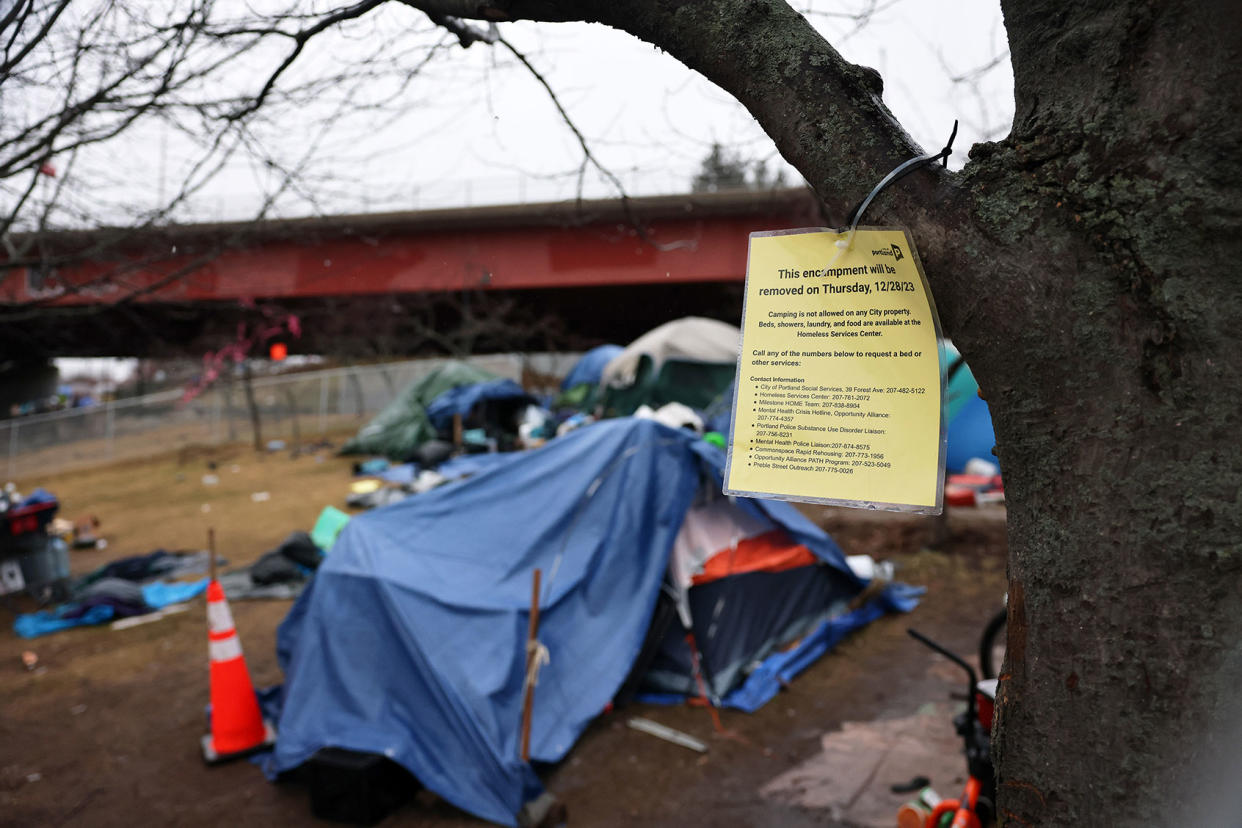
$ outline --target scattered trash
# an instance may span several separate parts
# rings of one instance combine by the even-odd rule
[[[77,520],[73,527],[73,548],[104,548],[98,546],[98,542],[102,539],[97,536],[96,531],[100,525],[99,519],[95,515],[90,515]]]
[[[292,599],[298,597],[323,559],[323,547],[319,546],[315,537],[305,532],[294,531],[277,547],[267,552],[250,566],[219,575],[218,581],[229,600],[246,599]],[[329,543],[335,540],[335,533],[323,532],[329,539]],[[348,521],[348,516],[334,510],[343,517]]]
[[[846,563],[856,576],[864,580],[878,580],[886,582],[893,580],[895,567],[892,561],[877,562],[869,555],[846,555]]]
[[[266,491],[259,491],[251,494],[250,498],[252,502],[258,503],[270,501],[271,497],[270,492]]]
[[[81,597],[48,610],[18,615],[13,624],[13,629],[20,637],[29,639],[80,626],[99,625],[124,617],[146,615],[174,604],[184,602],[203,592],[207,586],[207,578],[192,582],[156,582],[140,586],[117,578],[109,578],[96,583],[96,593]],[[138,591],[135,595],[127,596],[122,584]]]
[[[946,480],[944,490],[945,504],[952,506],[970,506],[1004,502],[1003,478],[999,475],[975,474],[949,474]]]
[[[86,704],[78,704],[70,708],[70,713],[73,715],[80,715],[85,712],[88,708]]]
[[[21,656],[23,664],[28,671],[33,670],[36,666],[38,662],[38,657],[35,652],[27,650],[23,652]]]
[[[999,465],[983,458],[975,457],[967,461],[962,472],[967,475],[976,475],[990,478],[994,477],[1000,473]]]
[[[26,775],[27,782],[32,783],[40,781],[42,777],[41,773],[36,772]]]
[[[362,462],[354,463],[352,469],[354,476],[360,476],[377,475],[389,468],[390,464],[386,458],[373,458]]]
[[[943,799],[930,787],[925,785],[914,799],[903,804],[898,811],[897,818],[898,828],[907,828],[907,826],[923,826]],[[895,794],[909,791],[897,791],[893,785]],[[926,777],[918,777],[926,782]]]
[[[219,476],[213,473],[204,474],[201,480],[202,484],[208,486],[216,486],[219,482]]]
[[[645,419],[653,419],[671,428],[686,429],[702,434],[704,430],[704,424],[702,418],[690,407],[678,402],[670,402],[655,410],[645,404],[641,406],[634,412],[633,416]]]
[[[360,493],[355,492],[346,496],[346,503],[350,508],[365,509],[372,509],[401,501],[410,496],[410,492],[402,488],[393,487],[389,488],[382,488],[372,491]]]
[[[374,479],[366,479],[352,483],[350,487],[351,492],[355,494],[367,494],[376,491],[382,487],[382,482]]]
[[[448,481],[448,478],[436,471],[432,470],[424,470],[417,476],[412,485],[413,490],[417,493],[422,493],[438,487]]]
[[[326,506],[320,514],[310,534],[315,545],[326,553],[330,551],[337,537],[351,518],[348,514],[332,506]]]
[[[708,748],[706,744],[682,732],[650,720],[639,717],[635,717],[628,720],[627,724],[632,729],[647,733],[656,737],[700,753],[706,753]]]
[[[595,418],[587,414],[579,413],[572,415],[568,418],[557,427],[556,436],[560,437],[584,426],[595,422]]]
[[[286,447],[286,442],[283,440],[270,440],[266,445],[267,450],[270,452],[283,451]]]
[[[181,603],[168,606],[152,613],[124,618],[110,624],[110,629],[117,631],[127,629],[160,620],[165,617],[183,612],[189,608],[188,604]]]
[[[922,790],[930,784],[930,778],[920,775],[904,783],[897,783],[890,785],[890,790],[896,794],[904,794]]]

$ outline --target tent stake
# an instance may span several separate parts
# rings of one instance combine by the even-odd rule
[[[526,651],[526,673],[523,704],[520,757],[523,762],[529,762],[530,754],[530,735],[535,679],[539,664],[538,658],[539,595],[540,591],[541,569],[535,568],[533,576],[531,606]]]
[[[208,527],[209,575],[209,580],[215,582],[217,573],[216,552],[214,527]]]

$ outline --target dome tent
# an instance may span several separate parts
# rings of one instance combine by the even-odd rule
[[[636,339],[604,367],[600,381],[601,399],[606,413],[627,416],[643,405],[656,409],[669,402],[677,402],[702,410],[728,389],[734,378],[741,335],[737,327],[717,320],[697,317],[685,317],[661,325]]]

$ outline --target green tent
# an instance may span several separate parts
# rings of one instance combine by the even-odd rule
[[[407,387],[373,419],[358,432],[341,450],[341,454],[376,454],[399,460],[408,459],[414,450],[437,434],[427,415],[426,406],[444,392],[454,388],[498,379],[495,374],[463,362],[448,362]]]
[[[705,409],[731,387],[735,374],[736,362],[715,363],[670,359],[656,369],[653,359],[645,355],[640,358],[636,375],[633,384],[620,388],[608,387],[603,390],[603,407],[609,415],[628,416],[644,404],[656,409],[670,402],[678,402],[695,409]]]
[[[604,367],[600,383],[601,401],[608,415],[628,416],[643,404],[656,409],[667,403],[678,402],[702,410],[730,388],[733,383],[740,340],[740,330],[735,326],[713,319],[686,317],[662,325],[639,337]]]

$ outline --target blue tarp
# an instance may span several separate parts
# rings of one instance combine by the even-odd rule
[[[541,567],[544,577],[540,638],[552,655],[541,674],[532,727],[532,758],[548,763],[562,759],[587,723],[602,711],[624,679],[643,642],[675,535],[697,487],[698,465],[684,435],[649,421],[620,420],[577,431],[527,456],[519,455],[456,486],[436,490],[354,518],[280,629],[278,648],[285,657],[286,694],[275,755],[275,771],[290,770],[327,745],[386,755],[408,768],[423,784],[457,806],[495,822],[512,825],[522,804],[542,789],[532,769],[518,760],[518,739],[532,570]]]
[[[534,398],[517,383],[509,379],[497,379],[490,381],[455,387],[443,392],[429,403],[426,409],[429,420],[436,429],[443,431],[452,425],[454,415],[460,414],[464,419],[478,403],[487,400],[509,400],[535,402]]]
[[[539,638],[551,655],[540,675],[533,708],[532,757],[537,762],[561,761],[588,723],[614,698],[642,647],[676,536],[705,474],[720,478],[724,452],[689,433],[646,420],[623,418],[585,427],[534,451],[505,457],[467,480],[353,518],[278,632],[278,656],[287,679],[278,740],[269,773],[288,772],[328,746],[388,756],[410,770],[425,786],[460,808],[497,823],[513,825],[521,805],[542,791],[536,775],[517,755],[532,571],[544,572]],[[770,515],[794,538],[861,587],[831,539],[787,502],[740,501],[743,507]],[[820,653],[835,640],[835,628],[819,635]],[[751,695],[758,700],[768,687],[753,686]]]
[[[753,713],[773,698],[781,688],[842,640],[846,635],[880,617],[887,611],[909,612],[918,604],[918,597],[926,590],[902,584],[891,584],[876,598],[856,610],[824,621],[792,649],[771,655],[749,674],[742,685],[727,695],[721,702],[725,706]]]
[[[963,405],[955,418],[949,423],[947,433],[946,469],[951,472],[961,472],[970,459],[977,457],[996,462],[992,450],[995,444],[995,436],[987,403],[975,394]]]
[[[614,344],[605,344],[593,348],[585,353],[573,367],[561,383],[561,390],[567,390],[581,384],[598,385],[602,376],[603,369],[610,361],[625,350],[622,346]]]
[[[80,604],[70,602],[50,610],[18,615],[14,622],[14,631],[22,638],[34,638],[74,627],[96,625],[112,620],[117,613],[111,605],[91,606],[81,614],[76,614]],[[143,601],[152,611],[193,598],[206,590],[208,578],[190,582],[153,583],[142,586]]]
[[[412,483],[415,479],[420,469],[419,465],[411,462],[403,464],[392,466],[376,474],[383,481],[397,485],[403,485]]]

